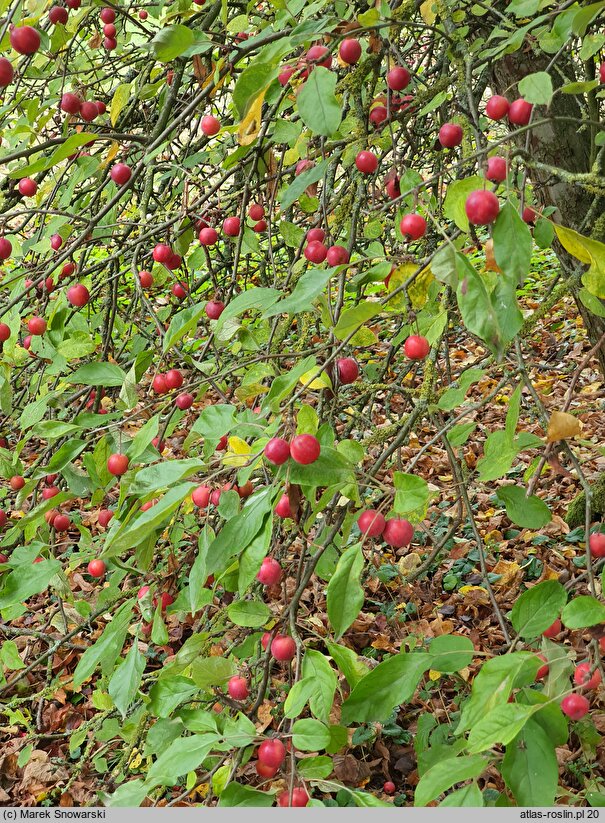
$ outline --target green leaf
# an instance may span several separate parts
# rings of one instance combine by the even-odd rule
[[[303,779],[310,780],[325,779],[333,772],[333,763],[332,758],[324,755],[302,759],[297,762],[297,770]]]
[[[405,516],[413,523],[419,523],[425,518],[431,495],[428,485],[424,479],[416,475],[407,474],[402,472],[395,472],[393,476],[393,483],[396,490],[393,506],[395,513]]]
[[[218,803],[218,807],[269,807],[273,805],[274,801],[274,792],[259,791],[232,781],[226,787],[222,792]]]
[[[215,404],[206,406],[199,415],[192,428],[190,433],[185,442],[186,447],[193,433],[208,439],[217,441],[224,435],[228,434],[235,425],[235,420],[236,408],[228,404]]]
[[[350,482],[355,482],[354,467],[344,456],[334,449],[322,446],[319,458],[312,464],[304,465],[293,462],[288,468],[290,482],[304,486],[315,486],[330,487],[340,485]]]
[[[327,589],[327,610],[330,623],[334,631],[336,640],[340,638],[358,616],[364,601],[364,591],[360,583],[360,578],[364,563],[364,558],[360,543],[351,546],[343,553],[338,562],[336,569],[329,582]]]
[[[447,439],[452,447],[458,447],[466,443],[468,439],[477,427],[477,423],[468,423],[455,426],[447,433]]]
[[[480,755],[474,755],[450,758],[437,763],[422,776],[416,787],[414,797],[414,806],[422,807],[427,805],[452,786],[463,781],[479,777],[488,765],[488,761]]]
[[[305,653],[302,666],[302,678],[291,688],[284,705],[284,712],[286,717],[293,718],[297,717],[308,702],[314,716],[325,723],[329,723],[329,717],[337,684],[337,678],[327,658],[316,650],[308,649]]]
[[[548,507],[541,499],[534,495],[527,497],[524,488],[517,486],[511,485],[497,488],[496,495],[499,501],[505,506],[508,517],[514,523],[525,528],[538,529],[550,522],[552,516]]]
[[[198,552],[190,571],[189,576],[189,584],[188,588],[190,601],[191,612],[192,616],[203,606],[211,602],[211,594],[210,590],[205,588],[208,575],[206,571],[206,557],[209,545],[214,538],[214,531],[206,524],[199,534],[198,543]]]
[[[249,310],[263,311],[267,309],[277,302],[281,296],[281,292],[276,289],[261,287],[254,287],[242,292],[229,302],[217,321],[215,325],[215,334],[220,335],[227,321]]]
[[[338,269],[338,267],[324,269],[311,269],[305,272],[300,278],[291,294],[272,306],[263,313],[263,317],[269,318],[281,313],[294,314],[313,310],[312,301],[324,291],[326,284]]]
[[[194,33],[186,26],[178,24],[161,29],[155,36],[151,42],[151,48],[154,55],[157,60],[164,63],[170,62],[184,53],[194,42]]]
[[[87,447],[87,441],[75,439],[67,442],[55,452],[47,463],[45,468],[48,473],[55,473],[61,471],[79,455]]]
[[[261,63],[254,61],[239,74],[233,90],[232,99],[237,109],[240,120],[244,118],[252,102],[256,100],[259,94],[277,77],[278,71],[275,66],[269,63]]]
[[[131,598],[124,603],[117,611],[96,642],[83,653],[74,672],[73,681],[76,686],[80,685],[92,675],[99,664],[105,677],[109,674],[121,652],[123,644],[127,634],[129,625],[132,617],[135,599]]]
[[[45,590],[54,576],[59,572],[61,565],[59,561],[45,559],[38,563],[20,566],[0,578],[2,585],[0,589],[0,610],[3,610],[27,600],[28,598]]]
[[[519,806],[540,806],[549,807],[554,806],[558,783],[558,764],[553,744],[544,730],[534,719],[530,719],[525,727],[508,746],[500,767],[501,774]]]
[[[519,94],[529,103],[540,105],[548,105],[552,98],[554,92],[551,77],[547,72],[541,71],[527,75],[519,82],[518,86]]]
[[[157,646],[165,646],[169,641],[169,637],[167,629],[163,619],[161,604],[158,602],[154,612],[151,633],[151,642]]]
[[[172,488],[154,505],[145,512],[139,512],[129,521],[120,525],[115,532],[111,532],[106,539],[103,554],[104,558],[113,557],[125,550],[141,545],[148,536],[159,528],[176,510],[187,496],[192,492],[197,484],[185,483]]]
[[[110,121],[112,126],[115,126],[121,112],[124,108],[132,99],[132,87],[131,83],[122,83],[117,86],[113,95],[110,107]]]
[[[206,734],[196,734],[186,737],[181,737],[175,740],[171,744],[158,758],[149,769],[145,782],[148,789],[161,785],[171,786],[177,783],[179,777],[197,768],[206,758],[218,741],[218,735],[210,733]]]
[[[80,367],[73,373],[65,378],[67,382],[72,383],[90,386],[98,386],[109,387],[122,386],[126,379],[126,372],[116,364],[103,361],[99,362],[86,364]]]
[[[584,628],[600,624],[605,622],[605,605],[593,597],[585,595],[576,597],[565,606],[562,612],[561,619],[566,628],[571,629],[575,629]]]
[[[10,640],[5,640],[0,647],[0,659],[6,668],[12,670],[18,670],[26,667],[22,660],[19,653],[18,648],[14,641]]]
[[[510,202],[506,202],[501,209],[493,227],[493,234],[494,252],[496,263],[515,285],[520,285],[525,281],[530,269],[532,253],[532,237],[529,227],[522,219],[518,211]]]
[[[523,638],[535,638],[550,626],[560,614],[567,601],[567,594],[563,586],[556,580],[547,580],[539,583],[526,591],[516,600],[511,613],[511,622],[518,635]]]
[[[452,673],[460,670],[471,664],[474,654],[474,647],[472,642],[469,638],[455,635],[442,635],[434,638],[431,642],[429,648],[429,653],[432,657],[431,664],[431,669],[441,672]]]
[[[183,480],[192,476],[205,469],[206,465],[203,461],[195,458],[186,458],[181,460],[166,461],[143,468],[138,471],[129,491],[133,494],[146,495],[164,488],[171,487]]]
[[[281,206],[282,213],[284,212],[298,200],[308,187],[322,179],[326,173],[330,161],[326,159],[300,174],[295,178],[294,182],[281,192],[278,198]]]
[[[329,745],[331,738],[330,732],[325,724],[317,720],[308,718],[296,721],[293,725],[292,730],[292,743],[295,748],[301,751],[319,751]]]
[[[116,669],[109,682],[108,691],[117,709],[124,718],[137,693],[147,661],[138,649],[138,640],[135,638],[127,655],[122,664]]]
[[[154,683],[150,690],[149,695],[150,699],[149,708],[150,712],[155,716],[161,718],[168,718],[179,705],[197,692],[198,688],[192,680],[186,677],[178,675],[161,678]]]
[[[329,654],[331,655],[339,669],[345,677],[351,690],[368,674],[370,670],[367,665],[363,662],[353,650],[326,639],[325,641]]]
[[[343,311],[336,325],[333,330],[334,336],[341,341],[347,338],[366,322],[382,312],[383,308],[379,303],[367,301],[363,301],[354,307]]]
[[[271,612],[268,606],[264,603],[260,601],[252,600],[247,601],[239,600],[230,604],[227,609],[227,614],[230,620],[236,625],[244,627],[256,628],[265,624],[271,616]]]
[[[529,719],[539,708],[538,706],[526,706],[513,703],[507,703],[495,707],[472,727],[469,734],[467,748],[470,754],[477,754],[486,750],[497,744],[507,744],[519,733]]]
[[[502,704],[506,704],[514,686],[519,687],[533,682],[537,671],[541,663],[535,654],[527,652],[515,652],[505,656],[493,658],[485,662],[474,679],[470,698],[463,705],[460,721],[456,731],[456,735],[472,728],[480,722],[483,717],[489,716],[494,709]]]
[[[300,117],[308,128],[315,134],[327,136],[331,136],[338,130],[342,117],[341,107],[335,95],[335,90],[338,78],[336,73],[324,67],[317,66],[310,73],[308,78],[297,95],[297,104]]]
[[[482,793],[477,784],[474,782],[462,788],[449,794],[439,805],[439,807],[454,807],[458,808],[465,807],[484,807],[484,801]]]
[[[605,304],[597,297],[585,288],[581,288],[578,294],[581,301],[586,308],[595,315],[601,317],[605,317]]]
[[[173,315],[170,324],[163,341],[163,351],[166,352],[174,345],[197,326],[200,319],[205,314],[205,307],[206,303],[198,303],[183,310]]]
[[[478,189],[483,189],[486,181],[481,177],[477,176],[473,176],[459,180],[454,181],[448,185],[446,194],[443,205],[444,216],[449,220],[453,221],[457,227],[463,231],[468,232],[469,228],[469,224],[465,209],[466,200],[470,193]],[[439,252],[446,256],[451,261],[450,253],[445,250],[449,248],[449,244]],[[442,277],[438,277],[443,282],[447,282]],[[448,283],[453,286],[452,282]]]
[[[477,369],[471,368],[463,372],[453,385],[443,392],[437,404],[438,408],[445,411],[451,411],[463,403],[467,392],[470,386],[480,381],[486,372],[482,369]]]
[[[236,673],[235,661],[229,658],[219,657],[198,657],[193,661],[192,668],[192,678],[198,688],[202,690],[206,690],[210,687],[219,686],[223,686],[227,683],[228,679]]]
[[[343,724],[383,721],[387,718],[395,707],[404,703],[412,697],[424,672],[431,667],[431,656],[423,653],[401,653],[389,658],[381,663],[358,683],[342,706],[342,720]]]

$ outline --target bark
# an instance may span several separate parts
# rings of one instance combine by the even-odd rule
[[[589,126],[578,127],[583,115],[575,95],[556,94],[549,108],[550,122],[530,130],[529,153],[532,160],[562,169],[573,174],[591,172],[591,152],[594,145],[594,134]],[[543,206],[554,206],[558,209],[553,215],[553,220],[596,240],[605,241],[605,221],[597,221],[605,209],[604,197],[598,197],[578,183],[565,181],[542,170],[530,169],[529,174],[536,200]],[[508,55],[496,62],[493,68],[491,85],[494,92],[511,97],[510,92],[523,77],[534,72],[547,70],[551,57],[528,48]],[[573,288],[572,293],[591,342],[595,346],[605,332],[605,320],[589,312],[578,297],[579,288]],[[574,76],[574,67],[569,57],[564,57],[549,71],[555,87],[580,79]],[[564,272],[569,274],[580,265],[556,242],[554,248]],[[601,371],[605,376],[605,347],[601,347],[597,354]],[[525,134],[519,138],[519,145],[524,149],[526,138]]]

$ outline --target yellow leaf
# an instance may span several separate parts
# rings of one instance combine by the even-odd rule
[[[255,141],[260,131],[262,119],[262,107],[266,90],[264,88],[249,107],[245,116],[239,124],[237,134],[238,142],[241,146],[245,146],[249,145]]]
[[[326,372],[320,372],[320,367],[316,367],[316,368],[309,370],[300,377],[299,381],[303,386],[309,384],[308,388],[315,389],[319,389],[332,388],[332,382]]]
[[[436,14],[434,10],[434,0],[425,0],[420,7],[420,12],[423,19],[427,25],[432,26],[436,19]]]
[[[125,83],[118,85],[114,93],[110,107],[110,117],[111,125],[115,126],[119,115],[131,98],[131,83]]]
[[[420,309],[427,303],[429,287],[435,279],[429,267],[427,267],[419,274],[408,288],[407,292],[413,307],[416,311]]]
[[[503,589],[511,587],[516,581],[521,569],[519,563],[503,560],[499,560],[497,564],[491,570],[492,574],[501,576],[499,577],[501,578],[493,583],[494,587]]]
[[[117,155],[120,149],[119,143],[117,141],[113,141],[109,149],[106,157],[101,164],[103,168],[107,167],[113,160]]]
[[[582,275],[582,282],[589,292],[599,298],[605,298],[605,245],[599,241],[588,238],[570,229],[554,224],[556,234],[561,243],[568,252],[583,263],[590,264],[590,268]]]
[[[248,464],[251,453],[251,448],[245,441],[238,437],[234,436],[228,438],[228,451],[221,461],[226,465],[236,467],[240,467]]]
[[[434,670],[430,669],[428,675],[430,680],[434,682],[435,681],[439,680],[441,676],[441,672]]]
[[[580,420],[572,415],[564,412],[555,411],[551,415],[548,425],[547,436],[548,443],[567,439],[581,434],[582,428],[582,424]]]

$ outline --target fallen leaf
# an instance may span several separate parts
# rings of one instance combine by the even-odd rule
[[[548,424],[547,437],[547,442],[554,442],[574,437],[581,434],[582,428],[582,424],[579,419],[565,412],[556,411],[552,413]]]

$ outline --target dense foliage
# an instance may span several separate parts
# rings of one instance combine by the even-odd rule
[[[37,804],[313,806],[605,804],[602,692],[605,610],[600,573],[605,551],[602,493],[591,486],[600,466],[600,421],[582,432],[582,415],[596,410],[585,376],[605,367],[605,131],[603,127],[605,4],[519,0],[511,2],[269,0],[257,3],[191,0],[154,4],[0,0],[1,165],[0,276],[0,690],[3,702],[1,800]],[[538,340],[551,333],[573,338],[574,352],[543,360]],[[561,518],[579,490],[573,523]]]

